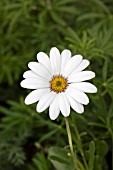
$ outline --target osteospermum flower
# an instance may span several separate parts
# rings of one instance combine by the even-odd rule
[[[82,105],[86,105],[89,103],[89,99],[87,95],[84,93],[93,93],[97,92],[97,88],[92,84],[84,81],[89,80],[95,77],[95,73],[91,71],[83,71],[90,63],[89,61],[85,59],[80,55],[79,54],[72,57],[70,51],[66,49],[62,51],[61,55],[59,51],[56,47],[52,47],[50,51],[49,58],[44,52],[40,52],[37,54],[37,58],[38,62],[30,62],[27,66],[31,69],[25,72],[24,71],[23,77],[25,78],[21,83],[21,87],[29,89],[33,89],[33,90],[26,98],[24,103],[28,105],[33,103],[38,102],[38,103],[36,108],[37,112],[42,112],[49,107],[49,115],[52,120],[55,120],[58,116],[60,112],[61,112],[64,117],[65,117],[69,116],[70,112],[70,105],[76,112],[81,113],[85,112],[84,111],[84,106]]]

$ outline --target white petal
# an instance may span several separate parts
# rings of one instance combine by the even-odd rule
[[[51,120],[55,120],[58,116],[60,112],[59,106],[58,103],[58,95],[56,95],[55,99],[53,101],[50,106],[49,111],[49,115]]]
[[[32,78],[27,78],[29,79],[25,79],[20,83],[21,87],[29,89],[34,89],[43,88],[47,88],[48,86],[48,89],[50,85],[48,81],[42,79]]]
[[[26,78],[40,78],[37,74],[30,70],[29,70],[25,72],[24,71],[23,77]]]
[[[48,55],[43,52],[39,52],[37,55],[37,59],[39,62],[40,63],[44,66],[45,66],[47,70],[51,73],[52,73],[51,65],[49,57],[47,56]]]
[[[40,100],[41,97],[45,94],[51,91],[50,90],[49,88],[45,89],[38,89],[33,91],[27,96],[25,100],[25,104],[27,105],[37,102],[39,100]]]
[[[61,56],[59,51],[56,47],[52,47],[54,48],[51,48],[50,53],[50,59],[51,65],[53,72],[54,75],[58,75],[60,73],[61,61]]]
[[[71,58],[71,51],[66,49],[62,51],[61,56],[62,60],[61,63],[61,67],[60,74],[62,74],[66,64],[67,64],[67,63]]]
[[[82,61],[78,66],[72,73],[73,74],[74,74],[83,70],[90,64],[89,60],[83,59]]]
[[[69,86],[80,90],[87,93],[96,93],[97,92],[97,88],[92,84],[88,82],[82,82],[78,83],[71,83]]]
[[[87,105],[89,103],[89,99],[85,93],[77,89],[76,89],[69,87],[66,89],[66,93],[68,93],[68,95],[69,95],[78,102],[82,104]]]
[[[48,105],[52,105],[51,104],[54,99],[56,95],[56,93],[54,92],[48,92],[50,93],[46,93],[39,101],[37,105],[37,109],[36,107],[37,112],[42,112],[48,108],[50,106]]]
[[[50,80],[51,76],[51,75],[47,69],[41,64],[36,62],[30,62],[28,65],[29,68],[34,72],[39,75],[39,76],[44,78]]]
[[[81,71],[83,72],[79,72],[75,74],[70,75],[68,78],[68,82],[81,82],[82,81],[89,80],[95,77],[95,73],[91,71]]]
[[[60,110],[64,117],[65,117],[69,116],[70,112],[70,105],[66,95],[64,94],[66,93],[61,93],[57,94],[59,95],[59,106]]]
[[[67,96],[71,106],[73,109],[74,110],[78,113],[80,113],[80,114],[84,112],[84,108],[83,105],[75,100],[67,94]]]
[[[80,55],[76,55],[72,57],[68,62],[65,67],[63,72],[63,76],[67,77],[68,76],[72,73],[81,62],[83,57]]]

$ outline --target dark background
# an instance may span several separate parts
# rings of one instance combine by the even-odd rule
[[[73,111],[71,112],[70,122],[72,131],[73,143],[77,151],[78,159],[83,163],[79,148],[79,144],[74,134],[73,124],[75,123],[76,123],[81,138],[83,150],[88,163],[90,151],[89,146],[92,140],[95,148],[93,170],[112,170],[113,138],[113,1],[111,0],[28,0],[1,0],[0,3],[0,170],[26,170],[64,170],[62,162],[59,158],[60,163],[59,168],[52,159],[51,154],[56,154],[55,147],[51,152],[51,146],[58,146],[59,156],[61,153],[61,148],[67,147],[68,143],[63,116],[60,115],[56,121],[50,121],[48,114],[48,110],[40,114],[35,111],[36,104],[28,106],[24,105],[24,99],[29,92],[29,90],[21,89],[20,83],[23,78],[22,76],[23,72],[27,70],[27,63],[31,61],[36,61],[36,55],[39,51],[43,51],[48,54],[51,47],[55,46],[61,50],[65,49],[70,49],[73,54],[82,54],[86,59],[90,60],[91,64],[88,69],[93,70],[96,74],[96,78],[91,81],[98,87],[98,93],[93,95],[89,93],[90,104],[85,107],[85,112],[83,115],[79,115]],[[71,119],[74,119],[72,124]]]

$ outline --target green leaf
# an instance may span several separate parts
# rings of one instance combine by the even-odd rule
[[[95,161],[94,170],[102,170],[102,165],[100,161],[100,159],[98,155],[95,156]]]
[[[78,0],[61,0],[57,2],[58,5],[62,5],[67,4],[74,3]]]
[[[67,30],[68,36],[70,36],[74,42],[76,40],[79,44],[80,42],[81,44],[81,41],[78,35],[77,34],[72,28],[68,27]],[[75,39],[75,40],[74,40],[74,39]]]
[[[105,11],[108,15],[110,12],[106,5],[100,0],[93,0],[93,2],[98,6],[100,6],[101,10],[102,8],[104,12]]]
[[[106,88],[108,92],[112,99],[113,99],[113,83],[110,83],[106,85]]]
[[[64,6],[65,7],[59,7],[55,10],[60,11],[65,13],[74,14],[75,14],[79,11],[74,7],[70,7],[72,6],[68,7]]]
[[[102,73],[103,77],[103,81],[106,81],[107,78],[108,68],[109,63],[107,58],[106,58],[104,63],[103,70],[103,75]]]
[[[46,140],[47,139],[48,139],[53,135],[56,133],[58,133],[56,132],[60,129],[58,128],[56,129],[55,129],[44,135],[40,138],[38,142],[40,143]]]
[[[106,128],[106,125],[102,123],[98,122],[88,122],[89,127],[90,126],[94,126],[99,127]]]
[[[52,10],[50,10],[50,14],[52,18],[56,23],[61,25],[64,26],[66,25],[65,21],[55,12]]]
[[[73,170],[74,167],[73,162],[69,154],[68,155],[68,151],[65,149],[64,149],[57,147],[51,147],[49,150],[49,158],[52,163],[56,169],[57,170]]]
[[[87,40],[87,32],[85,31],[83,31],[83,35],[82,40],[83,44],[86,44]]]
[[[91,141],[89,147],[89,169],[92,170],[94,169],[94,164],[95,150],[95,146],[94,141]]]
[[[99,18],[103,18],[104,16],[105,15],[94,13],[87,13],[83,15],[82,15],[76,19],[79,21],[81,21],[90,19]]]
[[[38,170],[50,170],[50,161],[48,160],[43,152],[39,152],[41,153],[37,153],[33,159],[33,163],[34,165],[37,169]]]
[[[105,156],[108,152],[108,143],[107,145],[106,141],[102,140],[101,141],[97,141],[96,144],[96,150],[98,155],[102,158],[106,157]]]

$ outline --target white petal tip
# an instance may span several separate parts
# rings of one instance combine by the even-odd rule
[[[43,112],[43,111],[39,106],[37,103],[36,111],[39,113]]]
[[[30,105],[31,103],[26,99],[25,98],[24,102],[26,105]]]
[[[37,104],[36,111],[39,113],[41,113],[41,111],[38,107],[38,106]]]
[[[55,120],[58,118],[50,117],[50,119],[54,121]]]
[[[31,70],[31,68],[34,63],[39,63],[37,62],[31,61],[33,62],[29,62],[28,65],[28,66]]]
[[[63,49],[67,52],[71,52],[71,51],[67,49]]]
[[[85,105],[88,105],[89,103],[89,97],[88,100],[84,101],[85,102],[81,104]]]
[[[25,80],[27,79],[24,79],[20,84],[21,87],[23,88],[27,88],[26,85]]]
[[[38,58],[41,52],[37,53],[37,61],[38,59]]]
[[[35,103],[34,101],[29,98],[29,95],[25,98],[24,102],[27,106],[28,105]]]
[[[23,78],[25,78],[25,71],[23,74]]]
[[[87,68],[90,64],[90,61],[86,59],[84,59],[87,63]]]
[[[43,56],[43,52],[39,52],[38,54],[37,52],[37,61],[38,59],[42,54]]]
[[[84,112],[84,110],[77,112],[79,114],[83,114]]]
[[[93,93],[97,93],[98,89],[94,86],[94,88],[92,92]],[[90,93],[91,93],[91,92],[90,91]]]
[[[52,47],[51,50],[55,50],[53,49],[57,50],[55,49],[59,50],[55,47]]]
[[[89,104],[89,100],[88,102],[84,103],[84,105],[88,105]]]
[[[75,54],[75,57],[79,57],[79,58],[83,59],[83,56],[81,54],[77,54],[76,56]]]
[[[96,75],[93,71],[93,79]]]
[[[66,115],[62,115],[65,117],[69,117],[70,114]]]
[[[74,56],[81,56],[82,58],[82,55],[81,54],[77,54]]]
[[[22,82],[20,82],[20,86],[22,87]]]
[[[43,112],[41,110],[37,108],[36,111],[39,113]]]
[[[98,91],[97,87],[95,90],[95,93],[99,92]]]
[[[24,72],[23,74],[23,78],[26,78],[26,74]]]
[[[29,62],[28,65],[29,69],[31,65],[31,62]]]
[[[54,47],[52,47],[50,51],[50,53],[53,52],[54,53],[58,52],[59,54],[59,52],[58,48]]]
[[[20,86],[24,88],[24,81],[23,83],[24,79],[20,84]]]

